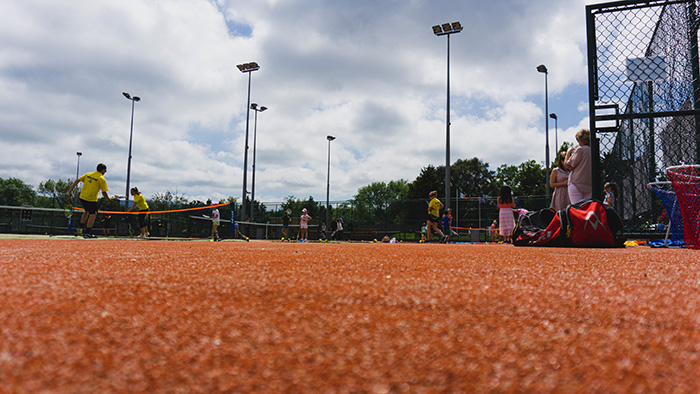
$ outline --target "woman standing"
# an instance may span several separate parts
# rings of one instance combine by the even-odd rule
[[[558,156],[557,167],[552,170],[550,177],[550,185],[554,190],[551,203],[551,208],[558,211],[566,208],[570,203],[568,192],[568,186],[569,172],[564,165],[566,155],[565,152],[560,152]]]
[[[590,145],[590,130],[583,129],[576,133],[576,139],[579,144],[578,148],[571,147],[567,152],[565,158],[565,167],[571,171],[569,175],[568,186],[568,192],[571,205],[583,200],[592,198],[591,152]]]
[[[148,228],[147,224],[149,207],[145,200],[145,199],[136,186],[130,189],[130,193],[133,197],[133,205],[127,211],[131,211],[138,206],[140,214],[138,216],[139,225],[140,229],[140,233],[139,237],[145,238],[149,236]]]

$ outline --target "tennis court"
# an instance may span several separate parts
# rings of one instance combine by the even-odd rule
[[[700,364],[700,260],[697,250],[638,247],[614,249],[518,248],[508,245],[457,245],[425,244],[160,241],[60,239],[0,239],[0,380],[4,392],[372,392],[698,392]]]

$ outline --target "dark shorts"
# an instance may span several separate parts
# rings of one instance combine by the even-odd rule
[[[144,213],[146,214],[140,214],[138,215],[139,219],[139,223],[140,227],[146,227],[148,223],[147,224],[148,218],[148,213]],[[141,212],[148,212],[148,209],[144,210],[139,211]]]
[[[87,213],[92,214],[97,214],[98,208],[98,203],[96,202],[87,201],[82,199],[80,199],[81,204]]]
[[[429,214],[428,215],[428,221],[432,222],[439,223],[439,218],[436,216]]]

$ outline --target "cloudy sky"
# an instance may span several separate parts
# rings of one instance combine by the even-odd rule
[[[544,163],[544,76],[535,70],[540,63],[549,68],[549,110],[558,114],[558,141],[573,141],[574,132],[588,125],[585,10],[587,0],[173,0],[163,1],[141,0],[0,0],[0,174],[0,178],[16,177],[33,186],[46,179],[75,179],[78,151],[82,152],[80,174],[93,170],[98,162],[107,163],[110,194],[125,194],[132,103],[121,92],[142,98],[135,106],[131,182],[147,196],[168,191],[201,200],[242,196],[248,78],[235,65],[255,61],[261,68],[252,73],[251,101],[270,108],[258,115],[255,199],[273,203],[291,195],[325,201],[329,134],[338,137],[331,144],[331,201],[353,198],[358,188],[376,181],[413,180],[426,165],[445,165],[446,69],[447,39],[435,36],[430,26],[460,20],[465,30],[451,37],[451,160],[479,157],[494,169],[503,164],[516,164],[532,159]],[[251,110],[248,170],[250,182],[255,115]],[[551,155],[555,149],[554,122],[550,121]]]

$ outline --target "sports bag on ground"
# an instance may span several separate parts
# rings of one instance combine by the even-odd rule
[[[584,247],[623,247],[625,239],[622,221],[614,209],[607,207],[598,200],[589,199],[570,205],[564,209],[557,212],[551,209],[545,209],[523,215],[519,221],[513,237],[515,246],[545,246]]]

